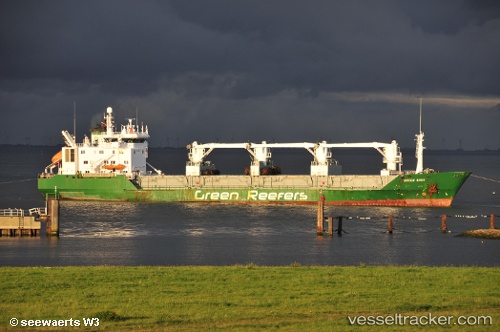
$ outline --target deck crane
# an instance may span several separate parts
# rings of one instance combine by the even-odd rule
[[[260,170],[265,167],[272,165],[272,155],[271,150],[274,148],[304,148],[315,158],[311,163],[311,176],[320,176],[337,175],[341,173],[341,168],[332,157],[330,148],[374,148],[384,156],[383,162],[387,165],[385,169],[381,170],[381,175],[389,175],[394,173],[401,172],[402,160],[402,155],[397,143],[394,139],[391,143],[381,143],[377,142],[363,143],[328,143],[324,141],[317,143],[301,142],[303,143],[268,143],[264,141],[261,143],[212,143],[200,144],[196,141],[187,146],[190,151],[188,155],[189,160],[186,165],[186,175],[191,176],[199,176],[204,167],[208,167],[213,164],[203,160],[215,149],[246,149],[250,154],[252,158],[252,162],[250,166],[250,176],[256,176],[260,175]]]
[[[386,165],[386,168],[381,170],[381,175],[389,175],[402,172],[401,168],[403,164],[403,157],[397,142],[394,140],[390,143],[370,142],[366,143],[330,143],[322,142],[320,145],[324,148],[375,148],[383,157],[383,161]]]

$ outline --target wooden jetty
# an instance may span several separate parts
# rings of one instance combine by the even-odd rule
[[[59,200],[54,198],[48,198],[46,202],[46,207],[42,208],[33,208],[26,211],[22,209],[14,208],[0,209],[0,236],[40,236],[41,222],[46,222],[46,236],[59,236]]]
[[[1,236],[37,236],[40,234],[41,224],[39,216],[41,211],[37,213],[36,209],[31,209],[27,212],[21,209],[10,209],[0,209],[0,222]]]

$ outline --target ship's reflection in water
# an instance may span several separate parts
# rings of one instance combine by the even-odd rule
[[[100,202],[96,201],[92,202],[62,201],[60,214],[61,216],[61,222],[60,237],[77,237],[90,238],[94,237],[105,238],[120,238],[147,235],[147,229],[143,229],[140,222],[133,222],[141,219],[138,204],[121,202]]]

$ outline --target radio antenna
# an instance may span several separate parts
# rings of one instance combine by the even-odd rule
[[[422,132],[422,97],[420,97],[420,126],[419,130],[421,134]]]
[[[74,106],[73,104],[74,108],[73,107],[74,114],[74,132],[73,136],[76,142],[76,101],[74,101]]]
[[[424,138],[424,134],[422,131],[422,97],[420,97],[420,128],[419,132],[416,136],[416,150],[415,154],[417,161],[416,169],[415,173],[419,174],[423,172],[423,151],[425,148],[423,145]]]

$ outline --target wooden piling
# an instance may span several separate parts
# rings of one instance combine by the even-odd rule
[[[328,233],[330,237],[333,237],[333,218],[334,217],[330,216],[328,218]]]
[[[393,219],[394,219],[393,215],[391,215],[389,216],[388,225],[388,233],[391,234],[393,233]]]
[[[446,221],[447,223],[447,215],[445,214],[443,214],[442,217],[441,229],[442,233],[446,233],[447,231],[447,226]]]
[[[495,216],[496,215],[492,214],[490,216],[490,229],[495,229]]]
[[[46,224],[46,232],[47,236],[59,236],[59,213],[60,209],[59,200],[56,198],[48,198],[47,201],[48,214],[48,218]]]
[[[342,226],[343,218],[344,217],[340,216],[338,218],[338,225],[337,234],[340,238],[342,235]]]
[[[317,221],[317,235],[322,235],[324,230],[324,205],[325,197],[321,194],[320,193],[320,198],[318,202]]]

